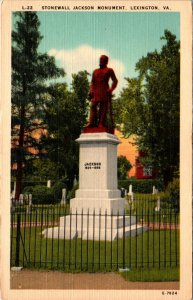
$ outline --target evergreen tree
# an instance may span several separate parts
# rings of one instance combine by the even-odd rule
[[[40,23],[36,12],[18,12],[14,14],[14,29],[12,32],[12,146],[12,163],[17,165],[16,176],[16,199],[18,199],[21,192],[21,187],[24,167],[27,167],[27,162],[33,155],[29,148],[38,149],[38,140],[34,138],[34,133],[38,128],[43,129],[44,125],[42,121],[43,114],[44,96],[47,90],[47,80],[61,76],[64,76],[64,71],[61,69],[56,67],[54,58],[49,56],[45,53],[38,53],[38,47],[42,38],[41,34],[39,30]],[[37,154],[35,150],[33,154]]]

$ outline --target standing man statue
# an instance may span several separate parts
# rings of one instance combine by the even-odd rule
[[[90,88],[89,96],[91,100],[90,119],[88,125],[84,128],[90,128],[97,127],[101,129],[107,127],[107,115],[109,110],[110,127],[113,128],[112,110],[111,103],[112,92],[113,92],[117,85],[118,81],[112,68],[107,67],[108,62],[108,58],[105,54],[100,57],[99,64],[100,68],[94,70],[91,83]],[[109,88],[109,82],[110,78],[112,80],[112,84]]]

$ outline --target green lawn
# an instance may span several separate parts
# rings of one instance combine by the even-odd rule
[[[87,241],[79,239],[72,240],[52,239],[43,238],[41,234],[41,227],[35,228],[31,228],[21,229],[21,233],[19,262],[20,266],[24,266],[29,268],[56,269],[66,271],[87,271],[91,272],[106,271],[115,271],[124,268],[136,269],[141,268],[160,268],[158,269],[177,267],[179,264],[179,230],[156,230],[152,231],[150,230],[138,236],[130,238],[116,240],[111,242],[97,241]],[[11,253],[12,263],[10,264],[15,265],[16,249],[16,228],[12,232],[13,239]]]
[[[106,272],[124,270],[121,274],[128,280],[139,281],[170,281],[179,279],[179,230],[176,228],[179,223],[179,216],[169,209],[165,209],[158,212],[155,211],[157,200],[155,196],[149,195],[137,195],[136,199],[133,204],[129,203],[127,209],[127,215],[137,215],[137,221],[151,225],[148,231],[138,236],[109,242],[100,241],[87,241],[79,238],[74,240],[54,239],[48,239],[43,237],[41,233],[46,227],[50,227],[57,226],[60,217],[69,213],[69,206],[53,205],[38,205],[34,206],[31,214],[26,213],[26,206],[23,207],[23,212],[12,214],[12,225],[11,232],[12,236],[11,257],[11,266],[14,266],[16,261],[16,237],[17,233],[16,226],[18,219],[18,215],[20,215],[21,229],[21,237],[19,247],[19,265],[30,268],[53,270],[60,270],[66,272]],[[167,224],[167,229],[163,230],[162,224]],[[125,269],[130,270],[125,273]]]
[[[148,269],[147,268],[131,269],[130,271],[126,272],[122,272],[120,273],[124,278],[125,279],[129,281],[133,281],[150,282],[156,282],[175,281],[179,281],[180,275],[179,269],[178,267],[175,267],[171,268],[166,268],[158,269],[160,268]]]

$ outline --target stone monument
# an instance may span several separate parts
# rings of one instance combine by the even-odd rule
[[[113,240],[123,236],[131,236],[145,230],[141,225],[136,225],[136,216],[124,216],[125,204],[125,199],[121,198],[121,193],[117,186],[117,147],[120,142],[118,138],[114,135],[114,126],[112,116],[111,103],[111,95],[117,84],[117,80],[113,70],[107,67],[108,58],[103,54],[100,58],[100,68],[94,71],[90,88],[91,104],[90,119],[89,123],[83,130],[83,132],[77,140],[80,148],[79,165],[79,189],[76,191],[75,198],[71,199],[70,204],[71,215],[60,218],[60,226],[53,229],[52,228],[44,230],[44,234],[50,237],[62,238],[71,239],[78,237],[83,239],[106,240]],[[112,78],[112,85],[109,89],[108,80]],[[111,120],[110,124],[106,123],[108,118]]]

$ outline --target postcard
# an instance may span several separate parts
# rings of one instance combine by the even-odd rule
[[[4,0],[1,5],[1,136],[2,140],[1,161],[1,299],[174,299],[187,300],[192,298],[192,4],[190,0],[179,1],[132,1],[98,0],[94,1],[54,0],[40,1]]]

